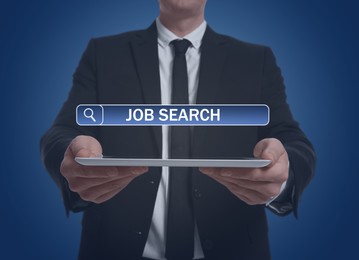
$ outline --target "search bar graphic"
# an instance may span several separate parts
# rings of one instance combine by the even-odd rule
[[[264,104],[224,104],[208,105],[204,104],[188,105],[165,105],[143,104],[128,104],[124,105],[116,104],[82,104],[76,107],[76,120],[78,125],[83,126],[159,126],[163,125],[178,126],[194,125],[197,126],[264,126],[269,123],[270,111],[268,106]]]
[[[76,109],[76,121],[78,125],[85,126],[98,126],[103,124],[104,120],[104,110],[102,105],[78,105]]]

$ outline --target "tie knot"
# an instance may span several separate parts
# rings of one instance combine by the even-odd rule
[[[175,52],[176,56],[177,54],[184,55],[189,47],[192,45],[190,41],[186,39],[182,39],[184,40],[175,40],[171,41],[171,43],[174,47]]]

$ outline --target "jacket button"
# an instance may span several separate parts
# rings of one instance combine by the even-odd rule
[[[200,199],[202,196],[202,194],[199,189],[194,189],[193,192],[195,198]]]
[[[212,241],[210,240],[205,240],[203,243],[204,248],[208,250],[211,250],[212,249],[214,245]]]

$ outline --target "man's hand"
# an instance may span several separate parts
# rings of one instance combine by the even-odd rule
[[[90,202],[99,203],[105,202],[114,196],[123,189],[136,177],[148,171],[148,167],[109,167],[83,166],[77,163],[74,159],[76,157],[102,157],[102,148],[99,142],[95,138],[88,136],[78,136],[72,140],[65,153],[64,158],[61,164],[60,171],[69,183],[69,187],[72,191],[77,192],[82,199]]]
[[[289,165],[287,152],[280,141],[274,138],[264,139],[257,143],[254,149],[254,154],[255,158],[268,159],[272,161],[269,166],[262,168],[200,168],[201,172],[211,177],[229,189],[232,193],[245,202],[250,205],[260,204],[264,204],[271,200],[280,193],[281,185],[288,179]]]

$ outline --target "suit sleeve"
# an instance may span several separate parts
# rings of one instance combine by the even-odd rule
[[[275,57],[270,49],[266,48],[264,53],[264,57],[262,83],[262,102],[268,105],[270,109],[270,123],[265,127],[259,128],[259,139],[268,138],[277,138],[282,142],[288,154],[290,163],[289,176],[285,190],[281,194],[276,200],[272,202],[269,208],[275,213],[281,215],[285,215],[289,213],[293,210],[296,217],[298,213],[298,205],[301,195],[313,176],[316,160],[314,149],[312,145],[300,128],[298,123],[294,119],[286,100],[285,88],[280,70],[276,63]]]
[[[79,135],[88,135],[96,138],[96,129],[93,127],[81,127],[76,124],[76,107],[82,103],[97,103],[96,66],[95,41],[91,40],[88,45],[73,76],[73,85],[66,101],[63,105],[53,124],[49,130],[45,133],[40,142],[41,157],[44,163],[45,167],[61,190],[67,214],[70,210],[76,212],[84,210],[92,204],[81,199],[78,194],[71,191],[68,187],[67,180],[60,174],[60,166],[64,156],[67,147],[74,138]]]

